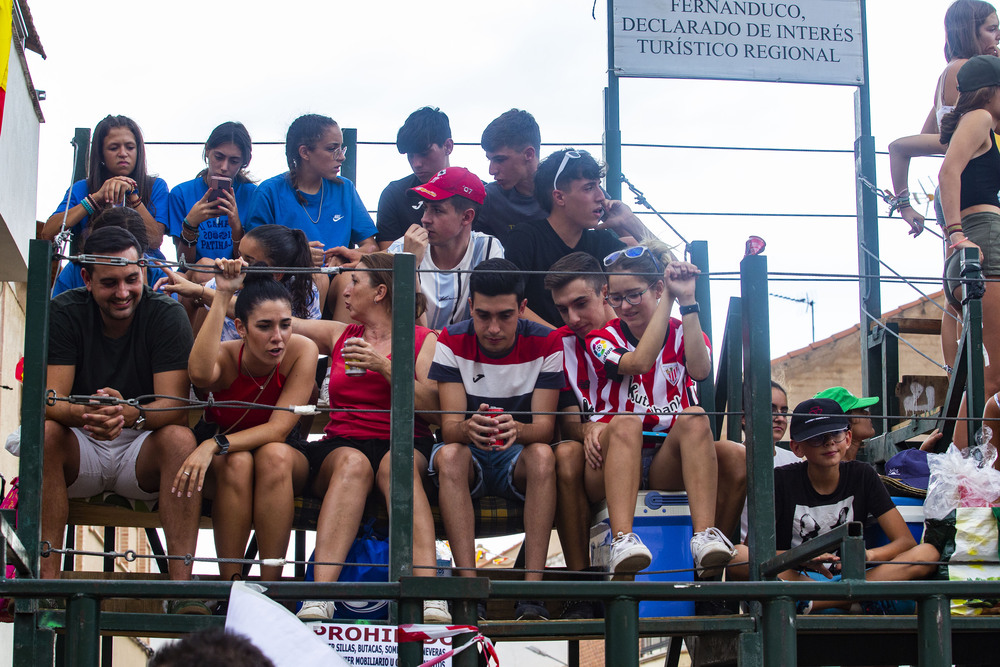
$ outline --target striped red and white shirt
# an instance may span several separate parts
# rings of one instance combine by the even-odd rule
[[[596,407],[599,378],[593,359],[587,352],[586,344],[566,325],[552,332],[551,336],[558,341],[563,353],[563,361],[567,384],[563,391],[572,392],[575,396],[575,403],[583,413],[593,413]],[[560,405],[570,405],[573,403],[560,400]]]
[[[587,350],[594,360],[599,382],[595,414],[590,418],[594,421],[610,422],[614,412],[630,412],[643,415],[643,430],[666,433],[674,424],[678,412],[697,404],[695,384],[684,366],[684,346],[683,327],[679,320],[671,318],[664,344],[652,369],[639,376],[623,376],[618,374],[618,364],[625,353],[634,351],[638,341],[621,319],[613,319],[603,328],[591,332],[586,339]],[[703,334],[707,346],[710,340]]]

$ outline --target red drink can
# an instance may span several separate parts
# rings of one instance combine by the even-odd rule
[[[498,416],[504,412],[503,408],[494,406],[490,406],[486,411],[495,417]],[[499,447],[502,443],[495,438],[490,441],[490,446],[495,447]]]

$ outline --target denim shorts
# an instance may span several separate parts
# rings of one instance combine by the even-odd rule
[[[469,444],[474,470],[474,479],[471,489],[471,497],[496,496],[522,501],[526,500],[524,494],[516,488],[513,479],[513,473],[518,459],[523,450],[523,445],[514,444],[503,450],[484,450]],[[434,458],[443,444],[436,444],[431,454],[429,470],[437,485],[438,481],[434,466]]]

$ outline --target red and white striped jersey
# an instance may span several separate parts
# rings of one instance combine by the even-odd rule
[[[587,353],[586,344],[566,325],[552,332],[551,336],[559,340],[563,355],[564,368],[567,384],[563,391],[572,391],[575,396],[577,405],[583,413],[593,413],[597,402],[597,395],[599,384],[599,377],[592,357]],[[560,405],[565,404],[560,400]]]
[[[622,376],[618,374],[618,363],[624,353],[634,351],[638,341],[620,319],[611,320],[604,328],[591,332],[586,339],[587,352],[592,356],[599,381],[596,409],[593,421],[609,422],[615,412],[631,412],[644,415],[643,431],[668,432],[676,419],[676,413],[697,404],[695,384],[688,374],[684,362],[684,343],[682,322],[672,317],[663,347],[653,368],[640,376]],[[704,341],[709,344],[708,337]]]

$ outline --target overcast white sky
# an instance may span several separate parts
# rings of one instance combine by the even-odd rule
[[[45,91],[37,212],[45,220],[70,184],[73,128],[94,125],[107,113],[126,114],[138,120],[148,141],[203,141],[218,122],[233,119],[246,123],[256,141],[283,141],[288,123],[302,113],[319,112],[359,131],[360,141],[391,141],[406,116],[421,105],[439,105],[450,117],[455,141],[477,142],[486,123],[512,106],[531,110],[541,126],[543,141],[566,145],[601,141],[603,129],[602,90],[606,83],[606,3],[600,0],[593,20],[590,1],[508,0],[502,4],[447,0],[419,3],[384,0],[361,2],[229,2],[177,0],[173,3],[37,0],[30,5],[48,60],[30,57],[35,86]],[[683,212],[854,214],[854,176],[852,156],[647,149],[625,150],[623,171],[688,239],[708,239],[713,271],[736,271],[749,233],[765,237],[771,271],[858,272],[854,219],[825,219],[679,215]],[[853,87],[627,78],[620,87],[624,142],[851,149],[854,136]],[[918,131],[931,104],[934,84],[943,66],[943,15],[949,0],[877,0],[867,3],[874,134],[881,152],[893,138]],[[815,299],[817,339],[858,322],[856,285],[835,283],[778,283],[771,291]],[[904,275],[940,275],[940,243],[927,233],[912,241],[898,219],[882,222],[882,257]],[[385,183],[409,173],[405,159],[387,146],[361,148],[357,183],[363,200],[372,210]],[[773,358],[811,342],[809,315],[803,306],[771,298]],[[193,177],[202,166],[199,146],[149,146],[148,166],[171,186]],[[257,146],[250,171],[260,180],[285,170],[282,146]],[[712,304],[718,343],[729,296],[738,293],[737,283],[715,282]],[[489,181],[483,151],[474,146],[456,148],[451,164],[466,166]],[[886,310],[917,297],[909,288],[885,287],[882,300]],[[936,179],[937,161],[916,162],[912,174]],[[879,157],[879,186],[889,187],[887,158]],[[646,222],[669,242],[675,239],[661,224]]]

